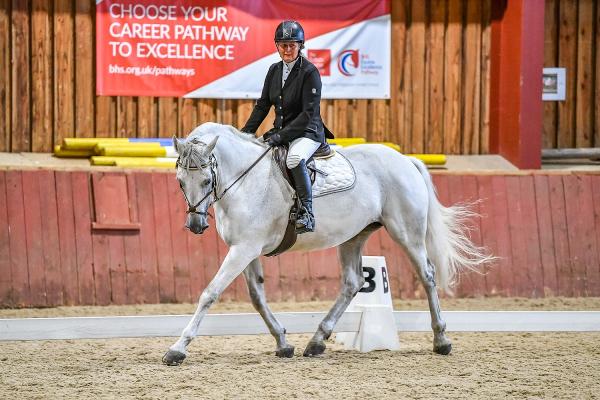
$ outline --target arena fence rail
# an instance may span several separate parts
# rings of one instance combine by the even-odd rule
[[[137,337],[177,337],[190,319],[191,315],[173,315],[171,316],[131,316],[0,319],[0,341],[15,340],[89,339]],[[450,332],[600,332],[600,311],[448,311],[442,313]],[[241,314],[210,314],[205,317],[201,325],[199,335],[207,336],[230,335],[249,335],[269,333],[261,317],[255,313],[243,313]],[[314,333],[326,312],[283,312],[274,314],[285,327],[288,333]],[[397,329],[401,332],[431,332],[429,311],[395,311],[394,316]],[[360,325],[362,312],[345,312],[333,332],[356,332]]]

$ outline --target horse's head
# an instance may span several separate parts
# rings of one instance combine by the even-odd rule
[[[214,137],[214,139],[207,144],[202,142],[197,138],[187,141],[181,141],[174,137],[173,142],[175,149],[179,155],[177,162],[177,172],[176,176],[188,206],[186,223],[185,226],[191,231],[196,234],[201,234],[209,227],[208,220],[208,209],[214,199],[216,187],[216,169],[215,160],[212,154],[217,142],[218,137]]]

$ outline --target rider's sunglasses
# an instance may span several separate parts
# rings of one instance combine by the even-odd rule
[[[279,49],[284,50],[288,49],[293,50],[299,47],[299,43],[295,42],[276,42],[276,45]]]

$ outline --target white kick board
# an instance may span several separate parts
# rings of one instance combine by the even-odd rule
[[[177,337],[190,320],[192,315],[176,315],[172,316],[133,316],[0,319],[0,341],[13,340],[87,339],[138,337]],[[446,311],[441,314],[447,325],[447,332],[600,332],[600,311]],[[205,316],[200,326],[199,334],[204,336],[265,334],[269,332],[261,317],[255,313],[245,314],[209,314]],[[274,314],[289,333],[314,333],[325,316],[326,312],[285,312]],[[397,329],[401,332],[431,332],[430,313],[425,311],[395,311],[394,316]],[[360,323],[361,312],[344,312],[333,332],[357,332]]]

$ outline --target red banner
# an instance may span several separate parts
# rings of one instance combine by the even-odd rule
[[[294,19],[300,21],[304,28],[307,38],[314,38],[368,20],[389,14],[389,2],[384,0],[362,0],[349,2],[345,0],[310,0],[299,2],[280,0],[249,1],[245,0],[181,0],[177,1],[155,0],[100,0],[97,4],[97,91],[98,95],[153,96],[183,96],[275,52],[273,37],[275,28],[283,19]],[[317,51],[315,61],[323,73],[327,73],[330,60],[322,53]],[[255,77],[260,87],[264,76]]]

